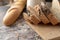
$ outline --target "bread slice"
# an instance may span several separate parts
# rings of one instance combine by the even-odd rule
[[[40,23],[41,21],[41,19],[39,19],[39,11],[35,9],[32,7],[28,7],[28,9],[27,9],[30,13],[30,15],[32,15],[36,16],[37,20],[39,20]]]
[[[24,12],[23,15],[24,20],[25,20],[29,22],[31,22],[30,18],[28,14]]]
[[[37,17],[33,14],[31,16],[30,14],[30,19],[33,23],[37,25],[39,22],[40,24],[40,22]]]
[[[29,6],[27,9],[30,13],[32,15],[33,14],[37,16],[38,18],[39,14],[37,10],[36,11],[37,8]]]
[[[41,17],[39,17],[44,24],[48,24],[49,22],[49,20],[48,19],[42,11],[40,5],[39,8],[40,6],[39,15]]]
[[[38,24],[40,22],[36,16],[32,14],[32,15],[29,16],[27,13],[23,13],[23,18],[27,21],[34,24]]]
[[[60,5],[58,0],[53,0],[52,5],[52,6],[51,10],[53,14],[57,19],[60,24]]]
[[[58,20],[57,20],[56,16],[53,15],[53,14],[47,6],[42,2],[41,3],[41,7],[42,11],[52,24],[54,25],[58,24]]]

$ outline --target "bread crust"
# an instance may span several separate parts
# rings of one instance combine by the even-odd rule
[[[59,23],[57,19],[53,14],[49,8],[43,3],[45,5],[41,5],[42,11],[52,24],[55,25]]]
[[[39,22],[40,24],[40,22],[36,16],[35,15],[31,15],[30,18],[30,19],[32,22],[33,23],[37,25]]]
[[[41,19],[39,19],[39,11],[35,9],[32,7],[28,7],[28,9],[27,9],[30,13],[30,15],[33,15],[30,17],[34,17],[32,16],[36,17],[37,19],[37,21],[38,19],[40,23],[41,21]]]
[[[8,10],[6,13],[6,14],[3,19],[3,23],[6,25],[10,25],[14,23],[19,16],[23,10],[25,6],[27,0],[20,0],[18,3],[18,1],[13,4]]]
[[[23,16],[24,20],[29,22],[32,23],[31,19],[30,21],[30,16],[26,13],[24,11]]]
[[[48,24],[50,22],[43,12],[42,13],[41,5],[40,7],[40,12],[39,10],[41,20],[44,24]]]

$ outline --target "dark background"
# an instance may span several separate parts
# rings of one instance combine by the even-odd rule
[[[52,2],[52,0],[44,0],[47,2]]]

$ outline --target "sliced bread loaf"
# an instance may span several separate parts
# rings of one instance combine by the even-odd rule
[[[44,14],[41,9],[39,5],[34,6],[36,7],[31,7],[29,6],[27,10],[30,12],[31,16],[31,18],[29,19],[31,19],[33,23],[37,24],[42,21],[44,24],[50,23],[49,22],[48,18],[44,15]]]

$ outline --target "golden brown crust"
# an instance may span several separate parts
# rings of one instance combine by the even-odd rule
[[[30,15],[35,15],[38,19],[41,23],[41,20],[39,18],[39,11],[37,10],[33,7],[31,7],[29,6],[27,10],[30,12]]]
[[[43,12],[42,13],[41,6],[38,7],[39,11],[39,19],[41,19],[41,20],[44,24],[48,24],[50,22]]]
[[[47,16],[52,24],[55,25],[59,23],[58,21],[52,13],[51,13],[48,15]]]
[[[30,15],[29,17],[27,13],[23,13],[23,17],[26,21],[31,22],[30,17]]]
[[[44,5],[41,4],[41,7],[42,11],[44,14],[49,20],[53,25],[55,25],[59,23],[57,18],[56,18],[48,7],[43,3]]]
[[[40,24],[40,22],[36,16],[35,15],[31,15],[30,18],[30,19],[33,23],[37,25],[39,22]]]
[[[44,11],[45,11],[44,13],[49,20],[53,25],[55,25],[59,23],[58,20],[48,8],[45,10],[47,11],[43,10]]]
[[[3,23],[6,25],[10,25],[14,23],[19,16],[23,10],[25,6],[27,0],[19,0],[21,1],[17,2],[10,7],[7,12],[3,19]]]
[[[19,11],[17,9],[13,9],[15,10],[12,10],[8,13],[6,14],[3,20],[3,23],[6,25],[10,25],[14,23],[19,15]]]
[[[40,17],[41,21],[45,24],[48,24],[50,22],[46,16],[43,14],[45,13],[41,13]]]

